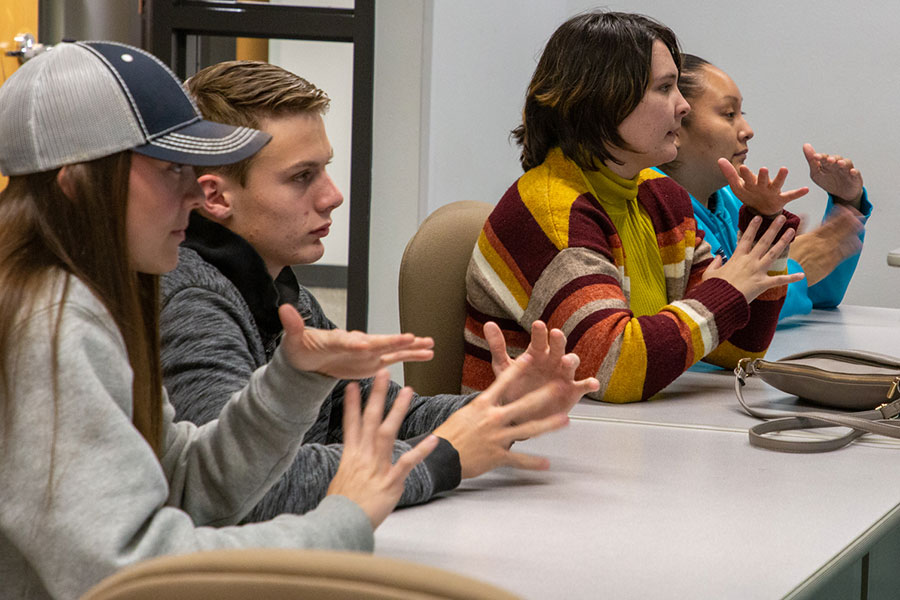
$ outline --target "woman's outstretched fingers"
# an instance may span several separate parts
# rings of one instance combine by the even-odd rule
[[[375,444],[377,431],[384,417],[384,398],[387,388],[387,379],[389,379],[389,373],[383,369],[376,374],[365,406],[362,415],[362,426],[360,438],[361,447],[368,452]]]
[[[789,245],[796,235],[796,231],[792,228],[788,228],[775,243],[773,243],[767,253],[766,260],[770,264],[785,254]]]
[[[778,215],[768,226],[761,236],[757,239],[758,230],[762,223],[762,217],[755,216],[742,234],[738,244],[738,250],[735,254],[739,253],[760,258],[768,252],[775,241],[777,235],[786,221],[785,215]]]
[[[762,256],[768,252],[776,241],[778,235],[787,219],[782,213],[774,219],[753,246],[752,252],[755,251],[758,256]]]
[[[434,354],[433,349],[420,349],[416,350],[404,350],[382,355],[381,360],[381,367],[385,367],[394,364],[404,362],[427,362],[433,358]]]
[[[503,401],[508,400],[512,401],[552,379],[571,381],[574,377],[571,358],[566,358],[566,337],[562,331],[555,328],[549,331],[544,321],[536,320],[531,324],[531,338],[528,348],[513,361],[509,357],[498,327],[495,334],[493,325],[486,325],[484,330],[492,355],[492,368],[496,379],[513,363],[520,364],[530,360],[530,369],[519,371],[520,375],[515,381],[503,386],[502,391],[496,395]]]
[[[740,232],[735,254],[739,252],[746,254],[750,251],[755,243],[757,233],[762,223],[762,217],[757,215],[752,218],[743,232]]]
[[[774,215],[781,212],[785,204],[808,193],[808,188],[804,187],[785,192],[781,190],[787,176],[787,170],[784,166],[779,170],[774,179],[770,179],[769,170],[765,167],[760,168],[758,177],[747,166],[742,164],[737,172],[727,159],[720,158],[717,163],[735,195],[748,207],[764,215]]]
[[[780,189],[785,182],[788,174],[788,169],[785,167],[781,167],[777,173],[773,181],[772,179],[771,185],[776,188]]]
[[[431,434],[422,439],[418,444],[408,451],[401,455],[392,468],[396,479],[405,480],[414,467],[422,462],[437,446],[439,442],[439,438],[435,435]]]
[[[360,411],[361,403],[359,387],[358,383],[352,382],[347,385],[345,389],[344,400],[344,408],[342,417],[345,451],[347,447],[355,447],[358,443],[360,434],[361,422],[361,418]]]
[[[376,375],[364,409],[360,411],[360,397],[358,387],[355,383],[349,384],[345,393],[344,412],[344,449],[338,469],[328,489],[328,494],[337,494],[345,496],[359,505],[376,528],[393,509],[403,492],[405,480],[411,469],[421,462],[436,445],[438,440],[431,435],[410,451],[401,455],[396,464],[392,464],[396,435],[402,423],[410,402],[412,390],[406,387],[399,392],[388,414],[383,417],[386,395],[390,385],[390,374],[385,370],[380,370]]]
[[[367,335],[370,352],[382,354],[382,360],[387,365],[397,361],[396,359],[407,354],[412,355],[418,352],[431,352],[434,344],[433,339],[429,337],[418,337],[411,334],[398,334],[394,335]]]
[[[411,388],[405,386],[398,393],[388,413],[377,427],[377,436],[376,441],[378,445],[377,450],[385,452],[391,456],[394,442],[408,410],[413,393]],[[381,407],[383,412],[383,402]]]
[[[384,335],[371,335],[358,331],[348,331],[337,329],[326,330],[305,327],[295,308],[286,304],[279,307],[279,315],[286,333],[279,349],[291,365],[298,370],[316,372],[342,379],[357,379],[372,376],[378,369],[400,360],[429,360],[432,355],[433,340],[429,338],[420,338],[410,334]]]

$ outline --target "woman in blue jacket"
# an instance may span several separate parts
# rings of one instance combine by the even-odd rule
[[[675,160],[662,166],[660,170],[680,183],[691,195],[698,225],[715,252],[729,258],[737,245],[737,218],[741,203],[727,182],[737,180],[736,170],[742,168],[748,152],[748,142],[754,133],[741,112],[742,97],[737,86],[726,73],[701,58],[685,54],[678,86],[692,108],[678,133],[678,156]],[[804,144],[803,150],[810,167],[811,180],[828,193],[828,203],[821,226],[811,232],[797,236],[790,249],[789,273],[803,272],[806,279],[790,284],[779,319],[796,314],[807,314],[814,308],[833,308],[841,302],[857,264],[864,237],[864,224],[871,212],[861,175],[850,160],[839,156],[816,153],[810,144]],[[796,190],[799,196],[806,191]]]

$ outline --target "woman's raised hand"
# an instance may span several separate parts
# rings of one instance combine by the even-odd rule
[[[783,256],[795,234],[795,229],[787,229],[776,242],[776,237],[787,219],[782,215],[778,215],[759,239],[755,239],[762,222],[761,216],[755,216],[741,236],[735,251],[727,261],[723,263],[721,256],[717,256],[703,274],[703,281],[712,278],[721,278],[728,282],[742,293],[749,303],[763,292],[771,288],[792,283],[803,279],[803,273],[776,275],[769,275],[768,271],[773,262]]]
[[[863,181],[861,173],[854,166],[852,160],[839,155],[832,155],[815,152],[811,144],[805,143],[802,148],[810,169],[810,179],[825,191],[840,200],[858,209],[862,195],[863,187]]]
[[[328,489],[327,495],[343,495],[358,504],[370,519],[373,529],[377,528],[394,508],[403,493],[406,476],[438,445],[438,439],[433,434],[427,437],[392,464],[394,442],[408,408],[412,393],[410,388],[403,388],[396,398],[387,416],[382,419],[386,394],[389,388],[390,376],[387,370],[380,370],[376,375],[364,410],[360,416],[360,395],[357,383],[350,383],[345,389],[343,418],[344,446],[342,456],[337,472]]]
[[[284,303],[279,309],[279,315],[285,333],[281,345],[289,362],[298,370],[315,372],[342,379],[359,379],[371,376],[380,369],[396,362],[427,361],[433,357],[433,339],[417,337],[412,334],[374,335],[358,331],[332,330],[323,330],[306,327],[302,318],[293,306]]]
[[[772,216],[781,212],[786,204],[807,194],[810,188],[804,187],[784,192],[781,189],[786,179],[788,172],[787,167],[782,167],[778,172],[775,178],[770,180],[768,169],[761,167],[757,176],[747,167],[741,164],[739,172],[734,167],[726,158],[719,158],[718,163],[719,167],[735,195],[739,198],[744,205],[750,207],[763,216]]]

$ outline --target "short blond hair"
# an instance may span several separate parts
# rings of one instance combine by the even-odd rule
[[[225,61],[201,70],[185,82],[185,87],[206,119],[231,125],[258,128],[262,120],[266,118],[308,113],[323,114],[328,110],[330,99],[326,93],[305,79],[271,63],[256,61]],[[213,171],[228,176],[244,186],[253,156],[233,164],[211,168],[195,168],[198,174]]]

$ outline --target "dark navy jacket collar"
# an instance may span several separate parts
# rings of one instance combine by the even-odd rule
[[[248,306],[266,345],[280,334],[282,329],[277,313],[278,306],[283,303],[297,304],[299,293],[298,283],[290,267],[284,268],[274,282],[270,276],[263,260],[248,241],[224,227],[194,212],[191,216],[183,245],[197,252],[203,259],[221,272],[238,290]]]

